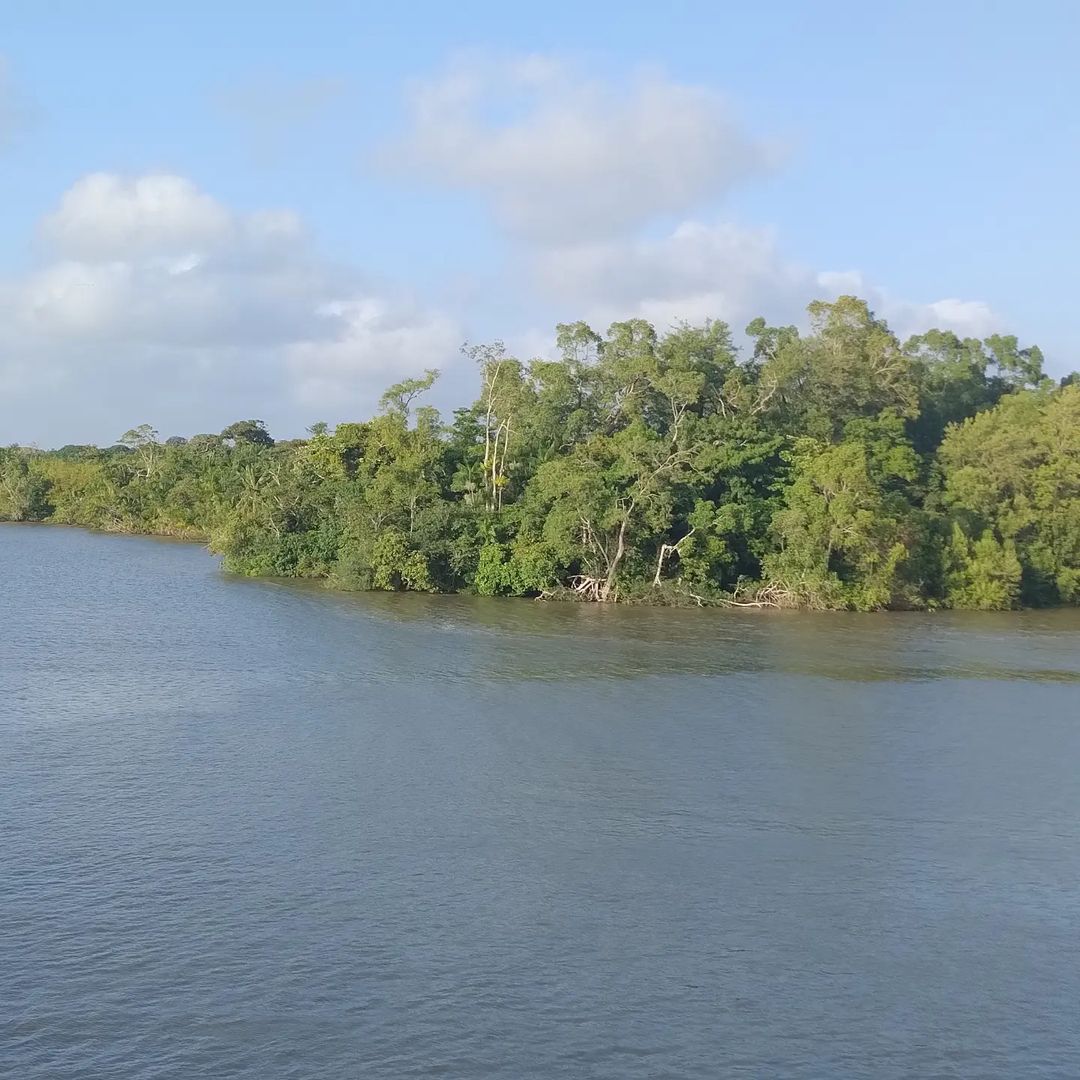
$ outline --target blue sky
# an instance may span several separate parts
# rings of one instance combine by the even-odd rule
[[[45,1],[0,9],[0,442],[110,441],[136,422],[186,434],[257,415],[282,436],[368,412],[383,384],[431,365],[445,369],[440,404],[459,404],[473,392],[457,345],[501,336],[518,352],[545,350],[554,321],[646,315],[661,324],[716,315],[740,327],[755,314],[793,322],[810,298],[859,291],[904,334],[935,323],[978,335],[1001,328],[1043,345],[1055,374],[1080,366],[1080,332],[1071,311],[1073,253],[1080,245],[1080,217],[1072,209],[1080,175],[1080,6],[1063,2],[838,3],[505,4],[62,3]]]

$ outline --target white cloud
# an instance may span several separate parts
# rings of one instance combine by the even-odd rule
[[[297,216],[285,210],[238,214],[181,176],[158,174],[131,178],[96,173],[75,183],[40,225],[49,258],[38,269],[0,282],[0,381],[12,396],[38,388],[44,379],[107,394],[110,385],[135,381],[148,412],[177,385],[197,385],[216,407],[226,392],[233,401],[229,411],[249,413],[254,404],[236,396],[245,391],[283,413],[322,394],[322,404],[340,408],[370,408],[385,382],[452,360],[462,335],[453,321],[318,255]]]
[[[884,287],[868,282],[859,271],[821,272],[815,278],[823,297],[834,297],[842,294],[857,295],[867,300],[873,310],[887,321],[895,333],[902,338],[933,328],[952,331],[961,337],[984,337],[1002,330],[1005,326],[1002,317],[983,301],[949,298],[920,303],[900,298]]]
[[[614,319],[640,315],[662,327],[676,322],[720,318],[735,325],[771,311],[777,315],[800,304],[813,275],[786,261],[778,253],[773,235],[767,230],[744,229],[730,224],[709,225],[688,220],[660,239],[621,239],[540,251],[530,256],[535,279],[544,291],[567,305],[581,304],[598,326]]]
[[[489,199],[501,223],[512,233],[540,243],[576,238],[614,236],[659,214],[677,213],[724,196],[737,184],[768,168],[777,155],[771,147],[741,131],[722,98],[710,89],[676,83],[658,74],[642,75],[627,86],[610,85],[586,76],[558,60],[545,57],[507,59],[478,57],[460,60],[440,75],[415,85],[411,100],[411,128],[389,157],[412,174],[418,172],[439,183],[477,192]]]
[[[365,299],[327,304],[323,311],[324,316],[344,323],[344,330],[330,340],[301,342],[288,349],[287,363],[297,382],[300,401],[324,408],[348,399],[370,395],[375,382],[380,390],[404,372],[419,373],[426,368],[443,366],[457,354],[462,338],[461,328],[455,320],[439,312],[425,312],[406,302],[393,303],[389,298],[372,296]]]
[[[955,298],[946,298],[927,305],[925,311],[917,310],[919,322],[923,325],[929,325],[952,330],[961,336],[985,337],[1004,329],[1003,318],[984,301],[963,300]]]
[[[567,318],[580,314],[599,328],[618,318],[643,317],[662,328],[684,321],[699,322],[711,317],[725,320],[738,330],[758,314],[777,322],[802,322],[805,306],[814,298],[834,298],[844,293],[860,295],[903,337],[933,326],[953,330],[962,335],[982,336],[1001,328],[1001,319],[983,302],[948,299],[922,304],[901,300],[856,272],[816,272],[782,254],[773,230],[747,228],[724,222],[713,224],[687,220],[659,238],[617,238],[593,243],[531,250],[523,255],[538,287],[564,307]]]
[[[761,175],[779,161],[776,145],[745,133],[714,90],[677,83],[659,75],[643,75],[628,84],[604,83],[552,57],[495,58],[474,55],[413,86],[409,129],[389,155],[393,164],[445,186],[475,193],[486,201],[510,245],[511,266],[519,272],[519,286],[539,292],[567,318],[585,317],[601,328],[614,319],[642,316],[663,327],[682,320],[725,319],[737,329],[759,314],[774,322],[803,322],[807,302],[851,292],[862,296],[903,336],[933,325],[979,336],[1001,327],[1001,319],[980,300],[944,299],[922,304],[901,299],[855,272],[821,273],[785,254],[773,230],[685,217],[717,202],[739,184]],[[534,330],[515,337],[536,343]],[[657,233],[663,222],[682,221]]]
[[[50,394],[69,411],[55,420],[60,438],[107,437],[74,425],[83,412],[119,431],[144,418],[181,431],[253,414],[300,430],[317,406],[329,420],[369,411],[384,385],[425,368],[452,365],[464,333],[455,313],[435,309],[320,255],[297,215],[287,210],[236,211],[178,174],[94,174],[77,181],[39,225],[42,261],[35,269],[0,281],[0,424],[5,438],[24,437],[25,401]],[[500,279],[481,299],[454,298],[449,308],[473,307],[483,317],[484,335],[501,332],[541,353],[546,339],[497,320],[536,325],[536,312],[547,305],[559,319],[586,318],[601,330],[610,321],[640,314],[663,328],[683,319],[723,318],[738,330],[759,313],[773,322],[800,322],[809,300],[852,292],[863,296],[902,335],[935,325],[978,336],[1002,328],[1002,320],[982,301],[951,298],[915,303],[869,281],[859,271],[823,272],[788,255],[774,231],[713,218],[724,195],[775,165],[775,147],[742,131],[717,93],[652,74],[615,85],[587,75],[555,58],[463,60],[413,88],[409,129],[388,154],[397,168],[487,201],[509,244],[509,267],[488,269]],[[331,83],[297,84],[289,124],[305,122],[337,92]],[[0,60],[0,141],[20,114]]]
[[[333,328],[316,310],[339,290],[355,285],[317,259],[298,219],[286,210],[236,214],[184,177],[160,174],[131,178],[95,173],[78,181],[62,196],[58,209],[43,220],[41,230],[54,258],[43,267],[4,288],[8,311],[28,337],[54,343],[72,338],[104,344],[140,346],[163,342],[173,348],[244,347],[291,343],[313,334],[333,334]]]
[[[106,173],[94,173],[79,180],[62,196],[58,209],[43,220],[42,231],[47,241],[67,256],[94,259],[124,258],[145,255],[168,256],[227,248],[234,240],[238,221],[227,209],[184,177],[162,174],[129,178]]]

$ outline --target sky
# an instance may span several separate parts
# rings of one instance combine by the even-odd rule
[[[1073,313],[1080,182],[1080,7],[1073,0],[699,3],[461,3],[205,2],[159,5],[112,0],[0,4],[0,444],[111,443],[132,426],[148,422],[165,435],[217,431],[236,419],[262,418],[279,438],[297,436],[318,419],[332,423],[369,416],[385,386],[434,366],[442,371],[434,402],[447,410],[475,397],[475,375],[460,346],[500,339],[521,358],[551,353],[555,323],[584,318],[601,331],[613,320],[643,316],[659,327],[720,317],[738,333],[758,314],[775,323],[800,323],[809,300],[859,294],[902,336],[936,326],[975,336],[1005,331],[1044,348],[1052,375],[1080,368],[1080,322]]]

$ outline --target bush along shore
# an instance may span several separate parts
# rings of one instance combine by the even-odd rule
[[[436,591],[616,601],[872,610],[946,607],[987,610],[1077,603],[1080,598],[1080,378],[1046,379],[1040,351],[1001,334],[980,341],[935,329],[903,342],[856,297],[809,305],[809,332],[751,322],[746,347],[737,350],[726,324],[680,325],[662,334],[641,319],[614,323],[603,337],[582,322],[557,327],[558,359],[515,360],[499,343],[465,349],[478,375],[479,399],[445,421],[422,397],[438,376],[434,370],[389,388],[373,420],[310,427],[308,438],[275,442],[261,421],[239,421],[217,435],[160,438],[149,425],[132,429],[112,448],[72,445],[48,452],[14,446],[0,450],[0,519],[50,521],[107,530],[204,539],[238,574],[322,578],[339,588]]]

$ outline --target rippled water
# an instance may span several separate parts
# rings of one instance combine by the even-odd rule
[[[319,589],[230,579],[197,547],[43,527],[0,526],[3,610],[0,664],[0,1074],[23,1080],[63,1078],[674,1077],[1080,1077],[1080,618],[1075,611],[992,616],[828,616],[656,611],[418,596],[338,597]]]

